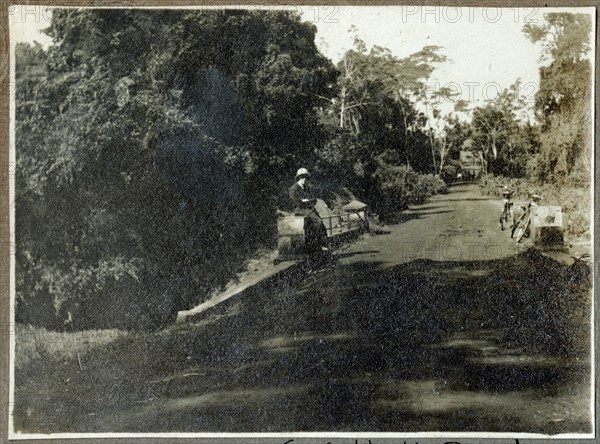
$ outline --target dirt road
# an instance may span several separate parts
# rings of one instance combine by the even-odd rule
[[[33,367],[17,375],[16,426],[24,431],[87,432],[219,432],[362,431],[370,432],[467,431],[559,433],[590,433],[590,294],[587,280],[581,275],[522,246],[517,248],[507,232],[500,232],[497,220],[501,204],[481,196],[475,185],[453,187],[449,193],[404,213],[399,223],[357,240],[339,254],[339,259],[321,269],[297,271],[221,304],[196,323],[177,325],[157,333],[132,335],[81,357],[83,371],[73,362],[46,363],[48,371],[40,377]]]

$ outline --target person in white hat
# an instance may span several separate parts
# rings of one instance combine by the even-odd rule
[[[306,168],[299,168],[296,174],[295,182],[289,190],[289,195],[297,215],[308,215],[313,210],[316,200],[313,195],[312,189],[308,183],[308,179],[310,175]]]
[[[327,237],[326,229],[315,208],[316,199],[308,182],[310,175],[306,168],[299,168],[295,176],[296,182],[289,188],[289,196],[294,208],[294,214],[305,217],[306,250],[310,254],[320,253],[326,250],[325,245]]]

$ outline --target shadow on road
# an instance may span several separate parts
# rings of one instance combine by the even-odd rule
[[[481,201],[498,200],[488,196],[474,197],[466,198],[461,196],[454,199],[450,198],[446,199],[436,199],[435,202],[440,202],[440,203],[461,201],[468,202],[477,201]]]
[[[393,216],[389,216],[385,221],[389,224],[397,224],[407,222],[412,220],[416,220],[421,219],[435,215],[451,213],[455,210],[440,209],[442,207],[432,207],[420,208],[416,208],[407,210],[401,213],[394,214]],[[434,209],[437,211],[432,211]]]
[[[592,431],[589,415],[590,341],[590,311],[591,301],[589,272],[576,273],[531,251],[517,256],[493,261],[440,262],[421,259],[393,267],[366,261],[345,265],[333,263],[327,273],[282,276],[269,287],[258,287],[210,312],[204,321],[151,334],[132,335],[81,358],[86,371],[77,372],[74,363],[43,364],[50,370],[40,387],[25,384],[34,377],[25,370],[17,375],[16,427],[30,431],[178,431],[182,432],[359,431],[473,431],[563,433]],[[51,397],[39,396],[51,387]]]
[[[408,211],[423,211],[434,210],[438,210],[441,208],[446,208],[446,206],[434,205],[430,205],[432,206],[417,206],[409,207]]]
[[[347,258],[368,254],[374,254],[379,253],[379,250],[366,250],[364,251],[356,251],[352,252],[340,253],[336,254],[336,258],[338,259]]]

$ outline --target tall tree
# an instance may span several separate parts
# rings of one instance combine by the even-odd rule
[[[566,176],[578,169],[589,175],[591,171],[592,146],[591,141],[591,66],[590,57],[591,15],[587,14],[559,13],[549,13],[544,15],[545,23],[538,25],[528,24],[522,29],[533,43],[541,42],[543,49],[543,59],[551,63],[540,68],[540,88],[536,95],[536,108],[538,120],[542,123],[541,131],[540,176],[544,181],[554,176]]]
[[[518,79],[514,84],[504,90],[495,98],[491,100],[483,107],[473,109],[472,120],[474,147],[481,152],[486,170],[493,173],[516,177],[525,174],[526,166],[531,156],[537,152],[536,145],[531,138],[531,125],[528,120],[529,114],[523,98],[520,94],[520,82]]]
[[[445,61],[445,56],[439,54],[440,47],[429,46],[405,58],[397,58],[386,48],[375,46],[368,51],[366,45],[357,35],[357,30],[353,27],[348,31],[354,35],[354,48],[346,52],[337,67],[341,74],[338,89],[340,95],[333,100],[333,108],[338,116],[340,128],[350,131],[360,142],[355,146],[362,146],[367,155],[375,154],[372,150],[392,148],[381,144],[382,140],[375,134],[388,134],[387,140],[395,140],[393,150],[397,151],[405,164],[421,164],[421,162],[414,162],[413,158],[422,156],[419,137],[413,137],[416,131],[422,130],[424,122],[416,108],[415,102],[422,99],[420,93],[425,90],[425,83],[437,65]],[[432,155],[431,159],[432,167],[435,161]]]
[[[17,179],[18,261],[25,284],[17,289],[22,298],[17,311],[20,320],[28,321],[28,307],[43,301],[56,315],[54,328],[71,318],[78,327],[119,322],[113,310],[158,322],[164,313],[193,304],[230,279],[252,251],[273,242],[274,195],[280,177],[289,176],[299,163],[309,162],[321,140],[314,94],[327,95],[336,73],[331,63],[318,52],[314,44],[315,26],[301,22],[298,15],[284,12],[248,11],[97,10],[56,9],[48,31],[54,42],[43,56],[44,75],[26,87],[18,87],[16,142],[20,175]],[[19,68],[17,82],[25,86],[27,69]],[[17,64],[26,67],[28,51],[21,51]]]

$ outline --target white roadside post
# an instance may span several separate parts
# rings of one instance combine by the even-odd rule
[[[564,248],[564,229],[562,208],[559,206],[547,206],[537,206],[533,211],[531,223],[531,236],[535,246],[545,250],[561,249]]]

